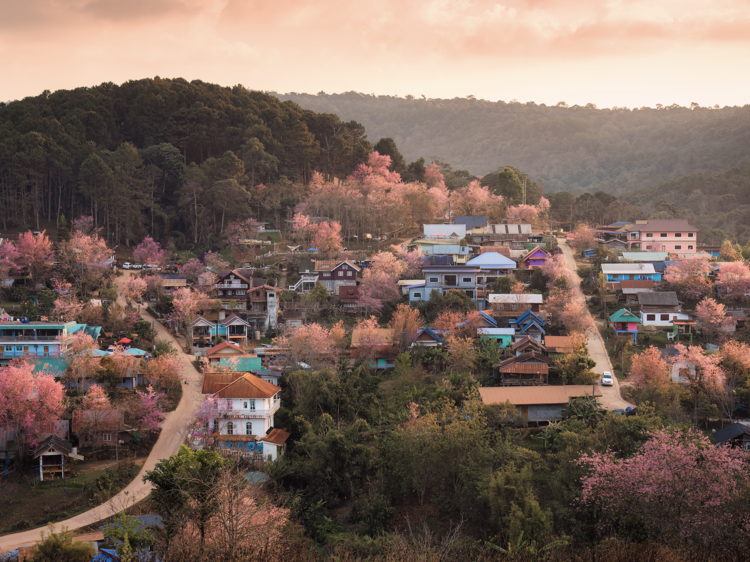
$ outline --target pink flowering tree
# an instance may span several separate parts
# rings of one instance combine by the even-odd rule
[[[56,316],[66,321],[76,320],[80,315],[83,310],[84,306],[76,297],[73,291],[72,284],[62,279],[56,279],[54,282],[54,290],[57,294],[54,304],[53,313]]]
[[[115,409],[103,387],[96,384],[89,388],[79,408],[73,412],[73,419],[75,426],[79,428],[79,433],[84,441],[93,442],[101,439],[102,434],[116,432],[121,429],[121,413]]]
[[[17,275],[21,272],[20,259],[20,255],[15,245],[11,242],[6,240],[0,246],[0,280],[13,277]]]
[[[746,506],[750,498],[750,469],[748,453],[741,448],[715,447],[707,437],[697,432],[673,433],[657,430],[633,457],[621,459],[613,452],[585,454],[577,462],[589,470],[582,482],[581,505],[596,510],[601,530],[606,533],[616,533],[622,524],[643,529],[656,539],[681,544],[694,541],[707,546],[721,546],[733,541],[747,545],[747,528],[750,522]]]
[[[47,264],[51,262],[54,256],[52,248],[52,243],[46,235],[46,231],[42,231],[40,235],[36,235],[30,230],[20,235],[16,246],[18,256],[18,264],[27,268],[34,283],[38,282],[43,278]]]
[[[182,362],[178,356],[174,354],[163,354],[146,362],[143,368],[143,373],[150,386],[163,390],[169,397],[173,398],[177,396],[177,392],[183,382],[183,366]]]
[[[138,390],[135,394],[130,396],[127,404],[126,417],[128,423],[132,426],[140,433],[148,434],[157,432],[164,418],[164,409],[163,405],[165,398],[163,393],[154,389],[150,384],[145,392]]]
[[[398,260],[406,266],[401,273],[402,278],[410,279],[421,274],[422,270],[422,258],[424,255],[420,249],[412,250],[405,249],[395,245],[392,245],[391,247]]]
[[[372,316],[361,321],[355,326],[359,339],[357,348],[352,351],[353,355],[359,360],[369,365],[371,360],[375,358],[379,350],[388,343],[385,339],[382,330],[378,324],[376,317]]]
[[[679,260],[666,268],[664,279],[675,291],[686,299],[697,300],[712,293],[713,285],[707,276],[711,269],[708,260],[705,258]]]
[[[172,303],[173,309],[168,318],[173,324],[176,330],[181,332],[186,335],[186,349],[192,349],[192,343],[190,340],[189,328],[197,313],[200,309],[210,304],[210,300],[206,294],[192,291],[187,288],[180,288],[175,293]]]
[[[628,381],[635,389],[642,400],[658,403],[668,392],[672,385],[671,376],[671,362],[664,359],[658,349],[652,346],[638,354],[633,356],[631,369],[629,373]]]
[[[680,376],[687,381],[687,386],[692,395],[694,411],[694,424],[698,426],[698,405],[702,397],[709,399],[716,396],[723,394],[726,376],[721,367],[721,356],[717,354],[708,354],[699,346],[685,346],[678,343],[675,347],[678,353],[674,360],[675,365],[680,366]]]
[[[567,279],[568,275],[568,272],[566,260],[563,254],[556,254],[547,259],[543,268],[543,272],[548,279],[547,288],[552,288],[557,280],[563,277]]]
[[[414,340],[420,325],[420,312],[406,304],[399,304],[392,317],[389,327],[394,330],[394,338],[401,351],[404,351]]]
[[[393,279],[398,280],[406,269],[407,265],[398,258],[394,253],[388,252],[380,252],[373,256],[369,269],[384,273]]]
[[[19,450],[23,444],[34,448],[38,441],[39,430],[47,423],[58,420],[64,411],[64,389],[62,384],[56,381],[52,374],[42,371],[35,372],[32,364],[22,360],[13,360],[10,365],[0,368],[0,429],[16,432]]]
[[[325,221],[315,226],[315,233],[313,241],[313,245],[327,258],[334,257],[341,253],[343,249],[341,234],[341,224],[335,221],[330,222]]]
[[[296,239],[301,239],[306,242],[310,233],[310,228],[311,224],[309,216],[303,213],[295,213],[292,222],[292,229]]]
[[[180,269],[181,275],[184,275],[188,283],[193,284],[197,283],[199,275],[206,271],[206,267],[201,261],[196,258],[190,258]]]
[[[245,246],[244,241],[250,239],[257,238],[260,229],[258,221],[252,218],[246,218],[246,219],[233,222],[226,227],[224,231],[224,239],[228,247],[234,250],[240,249]]]
[[[487,216],[489,221],[494,222],[498,222],[502,214],[503,196],[492,194],[487,186],[481,186],[479,182],[475,180],[463,188],[453,191],[450,196],[451,206],[451,210],[455,215],[478,216]]]
[[[99,359],[94,356],[94,352],[97,348],[96,343],[92,337],[82,330],[75,333],[67,342],[66,355],[69,361],[69,367],[65,377],[71,382],[75,384],[76,388],[83,389],[87,387],[87,379],[93,377],[99,365]]]
[[[583,250],[596,247],[596,241],[597,237],[593,227],[583,223],[577,226],[574,231],[573,245],[579,250]]]
[[[695,311],[697,318],[700,322],[702,332],[706,339],[710,342],[725,338],[733,329],[733,322],[732,318],[727,316],[726,310],[724,305],[711,298],[704,298],[696,307]]]
[[[107,271],[106,261],[112,256],[112,252],[107,246],[106,242],[95,232],[90,235],[75,230],[69,240],[60,242],[59,251],[61,261],[69,265],[68,274],[78,292],[84,294],[85,287],[97,287]]]
[[[560,322],[570,331],[584,333],[594,331],[596,327],[590,313],[581,300],[577,299],[569,299],[560,312]]]
[[[382,270],[376,270],[373,268],[368,268],[364,272],[357,303],[357,307],[367,315],[371,313],[379,313],[383,307],[391,305],[397,302],[401,297],[397,283],[397,279],[387,272]]]
[[[523,223],[527,223],[531,224],[535,222],[538,214],[538,210],[536,206],[520,204],[522,205],[509,207],[506,216],[508,223],[516,224]]]
[[[204,261],[207,267],[214,271],[221,271],[229,269],[229,264],[218,252],[208,251],[204,257]]]
[[[152,239],[149,235],[140,244],[136,246],[133,253],[134,259],[137,263],[163,265],[166,261],[168,256],[168,252],[162,248],[160,244]]]
[[[721,264],[716,284],[727,298],[738,301],[743,301],[747,300],[750,293],[750,267],[746,262],[738,261]]]
[[[131,275],[127,280],[124,291],[124,295],[128,300],[141,303],[148,286],[146,279]]]
[[[280,347],[289,349],[289,357],[293,364],[303,362],[313,366],[335,363],[341,351],[342,341],[344,336],[343,323],[341,322],[328,329],[315,323],[306,324],[293,328],[273,341]]]

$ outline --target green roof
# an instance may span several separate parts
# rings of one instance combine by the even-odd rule
[[[51,373],[56,377],[62,377],[65,373],[69,364],[68,360],[64,358],[30,358],[29,360],[34,367],[34,371],[45,371]]]
[[[260,369],[262,365],[262,361],[260,357],[240,357],[238,358],[221,358],[219,362],[222,366],[230,368],[234,371],[241,372],[249,372],[252,370]]]
[[[612,314],[609,318],[611,322],[636,322],[640,323],[640,319],[636,316],[630,312],[624,309],[622,309]]]

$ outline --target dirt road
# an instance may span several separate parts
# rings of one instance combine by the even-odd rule
[[[145,321],[154,322],[158,339],[169,341],[179,350],[182,367],[182,377],[188,383],[183,386],[183,395],[176,409],[168,414],[163,424],[161,433],[150,454],[136,478],[118,494],[104,504],[64,521],[55,524],[57,529],[63,526],[73,530],[88,526],[116,514],[125,508],[143,499],[149,494],[151,486],[142,480],[146,471],[152,470],[159,461],[176,453],[185,439],[188,425],[201,402],[202,375],[196,371],[192,363],[192,356],[184,353],[180,345],[160,323],[143,310],[140,314]],[[39,541],[41,531],[46,531],[46,527],[34,529],[0,537],[0,554],[4,554],[20,546],[29,545]],[[130,272],[125,272],[117,281],[120,288],[126,281]]]
[[[628,407],[634,407],[634,405],[622,399],[620,392],[620,385],[618,379],[614,376],[614,372],[607,352],[604,343],[598,330],[588,333],[588,343],[587,343],[589,354],[595,361],[596,365],[593,370],[597,373],[602,373],[608,371],[613,374],[614,382],[614,386],[598,386],[603,395],[599,402],[606,408],[611,410],[618,409],[624,409]],[[568,268],[576,279],[580,280],[577,274],[577,270],[572,250],[564,239],[558,239],[558,243],[564,254]],[[574,298],[584,299],[584,296],[580,289],[579,283],[574,283]]]

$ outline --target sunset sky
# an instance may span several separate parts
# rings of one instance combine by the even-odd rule
[[[231,0],[0,0],[0,100],[8,101],[50,90],[149,77],[178,77],[280,92],[336,93],[353,90],[367,93],[450,98],[472,94],[478,98],[576,104],[595,103],[600,107],[666,104],[741,105],[750,102],[750,0],[503,0]]]

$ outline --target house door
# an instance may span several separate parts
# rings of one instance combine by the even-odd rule
[[[521,406],[521,414],[524,416],[528,416],[528,406]]]

